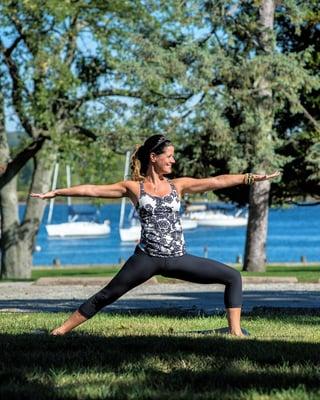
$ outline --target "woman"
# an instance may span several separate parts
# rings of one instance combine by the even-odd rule
[[[242,286],[241,275],[237,270],[216,261],[194,256],[186,253],[184,239],[179,215],[180,199],[185,193],[201,193],[242,184],[251,184],[276,177],[279,173],[268,175],[238,174],[223,175],[201,179],[184,177],[170,180],[164,177],[172,172],[172,166],[175,162],[174,155],[174,147],[168,138],[162,135],[153,135],[147,139],[143,145],[137,148],[132,157],[132,180],[124,181],[109,185],[82,185],[50,191],[44,194],[38,194],[32,193],[31,196],[43,199],[48,199],[58,196],[84,196],[106,198],[114,198],[129,197],[136,208],[142,225],[141,239],[134,252],[110,283],[80,306],[62,325],[52,331],[51,335],[64,335],[96,314],[99,310],[115,301],[128,291],[149,279],[155,274],[200,283],[217,283],[225,285],[224,302],[226,309],[228,324],[228,331],[231,335],[244,336],[240,326],[240,320],[242,301]]]

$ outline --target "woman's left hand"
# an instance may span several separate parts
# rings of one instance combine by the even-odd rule
[[[253,174],[252,175],[254,179],[254,182],[264,181],[265,180],[269,180],[278,177],[281,173],[278,171],[268,175],[266,173],[265,175]]]

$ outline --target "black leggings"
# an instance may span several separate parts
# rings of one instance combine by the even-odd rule
[[[104,307],[112,303],[118,299],[124,294],[130,290],[146,281],[155,275],[162,275],[166,277],[175,278],[197,283],[204,283],[208,284],[217,283],[225,285],[224,302],[226,308],[242,307],[242,282],[240,273],[233,268],[216,261],[187,254],[177,257],[166,257],[168,258],[149,256],[137,246],[135,252],[127,261],[115,277],[101,290],[90,298],[80,306],[78,310],[84,317],[89,318],[93,316]]]

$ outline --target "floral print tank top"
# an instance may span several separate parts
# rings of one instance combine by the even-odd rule
[[[140,182],[140,196],[136,208],[141,224],[141,238],[139,246],[144,252],[152,256],[161,257],[171,257],[182,256],[185,252],[185,244],[180,217],[180,200],[178,194],[174,185],[168,180],[172,191],[168,195],[162,196],[154,196],[145,192],[143,182]]]

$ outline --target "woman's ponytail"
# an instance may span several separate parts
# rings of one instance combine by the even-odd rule
[[[136,148],[131,157],[131,176],[132,180],[137,181],[143,180],[144,178],[141,173],[141,169],[142,165],[141,161],[143,149],[143,145],[136,145]]]

